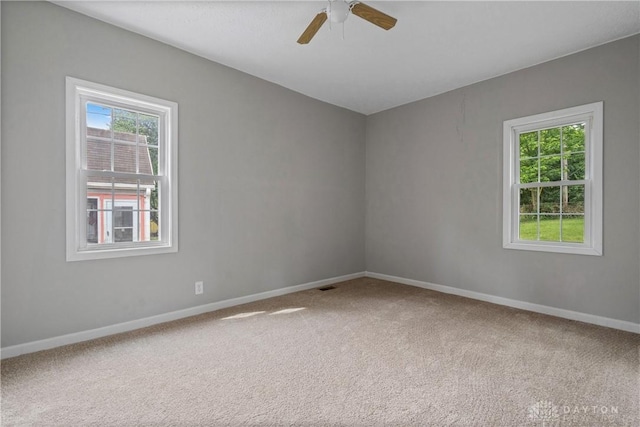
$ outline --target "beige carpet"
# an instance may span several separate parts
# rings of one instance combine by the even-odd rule
[[[358,279],[336,285],[336,289],[327,291],[309,290],[119,335],[2,361],[2,425],[81,426],[354,425],[485,426],[639,426],[640,420],[639,335],[556,318],[373,279]]]

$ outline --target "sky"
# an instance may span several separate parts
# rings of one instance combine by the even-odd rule
[[[125,127],[135,133],[134,129],[139,128],[141,134],[145,134],[154,128],[157,129],[159,122],[158,116],[138,112],[110,106],[87,102],[86,107],[86,121],[87,127],[109,130],[111,128],[112,120],[116,120],[119,124],[126,125],[127,121],[130,125]]]
[[[102,129],[109,129],[110,127],[112,110],[111,108],[98,105],[97,104],[87,103],[87,126],[90,127]]]

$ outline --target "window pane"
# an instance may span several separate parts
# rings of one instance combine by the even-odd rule
[[[157,146],[148,146],[144,144],[147,140],[147,137],[143,135],[138,135],[138,147],[136,151],[136,137],[135,133],[121,132],[115,132],[114,137],[117,141],[114,145],[114,170],[120,172],[153,174],[150,155],[153,155],[153,159],[156,163],[155,169],[157,170]],[[139,170],[137,169],[136,158],[137,151],[139,164],[138,163]]]
[[[140,241],[158,240],[159,213],[158,210],[158,181],[139,180],[139,204],[140,208],[138,230],[137,236]]]
[[[107,171],[111,171],[111,151],[112,143],[110,142],[99,138],[111,138],[111,132],[108,130],[93,128],[87,128],[87,133],[86,146],[83,155],[87,166],[87,170]]]
[[[119,133],[130,134],[134,135],[133,141],[135,141],[135,136],[137,132],[137,113],[130,111],[122,109],[113,109],[113,121],[112,126],[114,133]],[[118,139],[116,134],[116,139]]]
[[[550,129],[540,130],[540,156],[558,154],[562,153],[561,152],[560,135],[560,128],[554,128]]]
[[[537,213],[538,193],[539,188],[527,188],[523,189],[520,189],[520,213]]]
[[[158,150],[155,146],[140,145],[138,149],[139,173],[152,175],[151,174],[157,175],[158,171]]]
[[[91,128],[109,130],[111,126],[111,117],[112,111],[110,107],[103,106],[98,104],[90,103],[86,103],[86,127]]]
[[[537,215],[520,215],[519,232],[519,240],[538,240],[538,224]]]
[[[146,137],[145,141],[141,141],[141,143],[146,143],[152,145],[158,145],[158,128],[159,118],[156,116],[141,114],[139,116],[139,134]]]
[[[534,157],[538,157],[538,144],[537,146],[538,131],[520,134],[520,158]]]
[[[98,208],[98,199],[94,198],[87,198],[87,222],[86,235],[87,243],[98,243],[98,216],[99,214],[97,210]]]
[[[133,240],[133,229],[131,228],[114,228],[114,242],[132,242]]]
[[[540,227],[540,241],[560,241],[560,219],[558,215],[541,215],[539,227]]]
[[[159,212],[157,211],[152,211],[150,214],[150,240],[159,240],[161,236],[159,235],[160,219]]]
[[[561,180],[561,156],[552,156],[550,157],[544,157],[540,159],[540,182],[550,182],[557,181]]]
[[[150,183],[148,182],[144,183],[149,187],[146,188],[150,188],[150,195],[149,199],[151,210],[159,210],[158,195],[159,197],[160,191],[160,182],[156,181]]]
[[[585,136],[584,138],[585,123],[580,124],[565,126],[562,129],[562,135],[565,153],[581,152],[585,151]]]
[[[545,187],[540,189],[540,213],[560,213],[560,187]]]
[[[567,242],[584,243],[584,215],[563,215],[562,220],[562,241]]]
[[[87,211],[87,222],[86,237],[87,243],[95,243],[99,244],[108,242],[107,235],[111,238],[111,233],[107,230],[107,213],[103,210],[111,208],[113,184],[112,179],[108,177],[94,176],[88,175],[86,183]],[[111,213],[109,212],[109,218],[111,218]]]
[[[139,241],[154,241],[158,240],[159,220],[159,216],[158,211],[153,211],[145,210],[139,212]]]
[[[566,158],[565,162],[566,178],[569,180],[581,180],[585,179],[585,153],[576,153],[564,157]]]
[[[128,145],[116,143],[114,145],[114,171],[120,172],[137,173],[136,158],[136,145]]]
[[[520,160],[520,183],[538,182],[538,158],[534,159]]]
[[[121,204],[116,200],[116,207],[113,211],[113,230],[114,242],[129,242],[133,241],[134,219],[134,213],[137,213],[131,207],[125,206],[118,206]]]
[[[113,219],[114,227],[120,228],[123,227],[133,227],[133,211],[131,207],[118,207],[114,209],[113,215]]]
[[[576,185],[572,186],[562,186],[563,207],[562,211],[567,214],[574,213],[584,213],[584,200],[585,190],[584,185]]]

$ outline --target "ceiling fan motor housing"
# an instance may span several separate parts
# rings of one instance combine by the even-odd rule
[[[343,0],[334,0],[329,2],[327,9],[327,14],[329,18],[332,23],[340,23],[344,22],[347,18],[350,11],[350,3]]]

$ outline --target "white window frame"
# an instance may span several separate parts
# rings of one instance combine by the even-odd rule
[[[603,252],[603,195],[603,101],[505,121],[503,125],[503,248],[512,249],[601,256]],[[581,181],[556,181],[553,185],[585,184],[585,222],[584,243],[555,242],[520,240],[519,235],[519,169],[519,135],[526,132],[576,123],[580,121],[585,121],[585,179]]]
[[[177,103],[67,76],[66,81],[66,249],[67,261],[74,261],[158,254],[178,252],[178,186],[177,177],[178,109]],[[158,135],[159,158],[157,175],[161,185],[158,196],[160,221],[159,228],[160,240],[155,241],[88,244],[86,238],[86,210],[87,202],[86,167],[82,161],[83,142],[86,137],[86,103],[90,101],[109,104],[151,113],[160,116]]]

